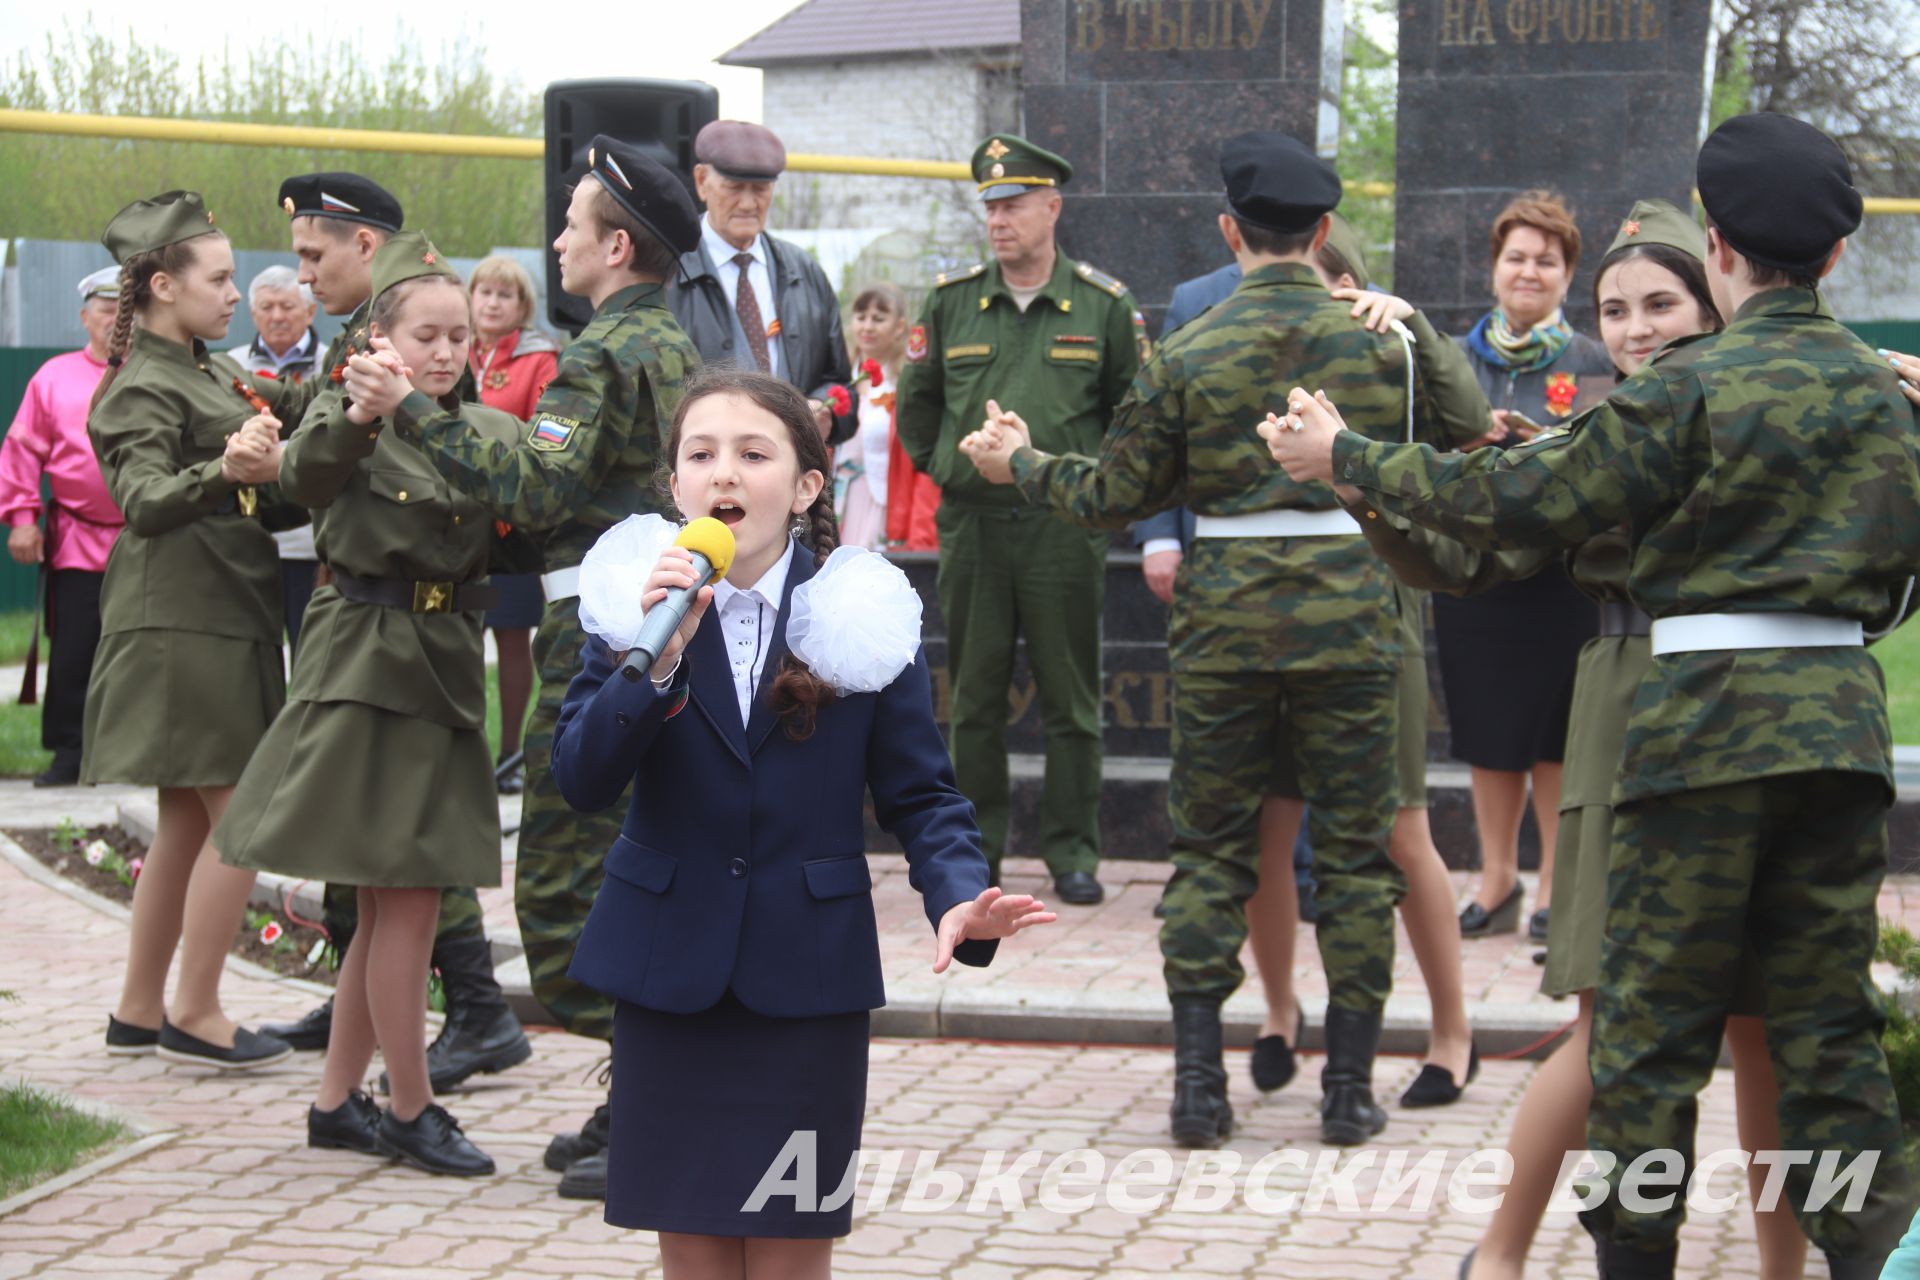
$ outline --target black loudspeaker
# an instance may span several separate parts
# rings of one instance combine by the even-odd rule
[[[549,84],[545,96],[545,215],[547,246],[546,288],[549,320],[554,326],[577,333],[592,316],[590,301],[562,292],[557,259],[549,248],[564,228],[571,187],[586,172],[586,152],[594,136],[604,133],[636,147],[682,176],[692,192],[693,143],[700,128],[718,118],[718,90],[704,82],[637,79],[566,80]]]

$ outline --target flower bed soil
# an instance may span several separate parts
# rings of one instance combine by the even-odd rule
[[[95,840],[104,841],[123,861],[144,857],[146,845],[117,826],[100,826],[84,830],[75,838],[56,840],[57,828],[9,829],[4,833],[51,870],[91,892],[124,905],[131,905],[134,889],[109,867],[89,865],[82,851]],[[248,924],[238,931],[231,953],[284,976],[304,978],[332,986],[334,973],[324,962],[310,966],[306,958],[322,934],[277,910],[269,913],[284,933],[278,946],[262,942],[259,928]],[[260,910],[249,907],[249,916]]]

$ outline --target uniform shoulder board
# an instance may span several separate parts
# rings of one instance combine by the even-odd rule
[[[935,278],[934,284],[936,288],[945,286],[976,277],[983,273],[986,269],[986,263],[976,263],[969,267],[952,271],[939,273]]]
[[[1084,262],[1076,263],[1076,273],[1088,282],[1118,298],[1126,295],[1127,287],[1115,278]]]

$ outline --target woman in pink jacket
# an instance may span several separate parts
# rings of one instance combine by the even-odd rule
[[[80,281],[80,320],[89,337],[86,348],[52,358],[35,373],[0,448],[0,517],[9,528],[7,551],[20,564],[39,565],[44,576],[45,626],[50,643],[46,693],[42,709],[41,744],[55,754],[50,768],[33,780],[36,786],[66,786],[78,782],[85,698],[100,636],[100,592],[108,555],[125,521],[107,490],[87,430],[89,404],[104,372],[118,298],[118,269],[110,266]],[[43,476],[52,494],[52,504],[42,503]]]

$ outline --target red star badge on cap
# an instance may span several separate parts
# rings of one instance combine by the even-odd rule
[[[1623,225],[1623,233],[1629,237],[1637,236],[1641,230],[1639,221],[1629,220]]]
[[[436,261],[436,254],[429,252],[424,255],[422,260],[424,264],[433,265]]]

